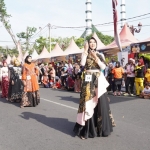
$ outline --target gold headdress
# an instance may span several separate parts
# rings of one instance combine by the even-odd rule
[[[20,62],[18,59],[15,59],[14,62],[14,66],[16,67],[20,66],[21,63]]]

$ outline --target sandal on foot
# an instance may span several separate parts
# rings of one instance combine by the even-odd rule
[[[113,95],[116,96],[116,92],[114,92]]]
[[[81,136],[79,137],[83,140],[85,140],[85,138]]]

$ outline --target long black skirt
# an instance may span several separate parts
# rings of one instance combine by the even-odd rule
[[[94,110],[94,112],[93,117],[86,121],[85,126],[81,126],[80,124],[76,123],[73,131],[76,135],[87,139],[88,138],[93,138],[98,136],[99,137],[103,136],[105,137],[109,135],[110,135],[113,130],[113,125],[114,121],[110,110],[108,99],[105,93],[98,99],[98,103]]]
[[[21,102],[21,107],[23,107],[28,106],[33,107],[37,106],[40,102],[40,98],[39,91],[34,91],[36,92],[24,92],[23,95]]]
[[[16,78],[17,79],[13,80],[14,81],[14,85],[12,85],[12,78],[11,80],[10,78],[8,93],[8,101],[13,102],[20,102],[22,98],[23,94],[23,90],[24,86],[22,81],[20,79]]]

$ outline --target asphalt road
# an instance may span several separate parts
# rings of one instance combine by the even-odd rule
[[[75,124],[79,98],[79,94],[71,92],[54,90],[48,89],[40,89],[41,97],[41,101],[40,105],[34,108],[32,107],[28,107],[21,109],[18,104],[9,103],[4,99],[0,99],[0,150],[150,150],[150,100],[138,99],[135,97],[117,97],[109,96],[111,100],[110,105],[115,121],[117,125],[114,129],[114,132],[108,137],[99,137],[92,139],[82,140],[79,138],[74,136],[73,129]]]

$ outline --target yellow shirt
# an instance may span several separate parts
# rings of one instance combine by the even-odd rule
[[[149,83],[150,81],[150,73],[146,73],[145,76],[145,77]]]

